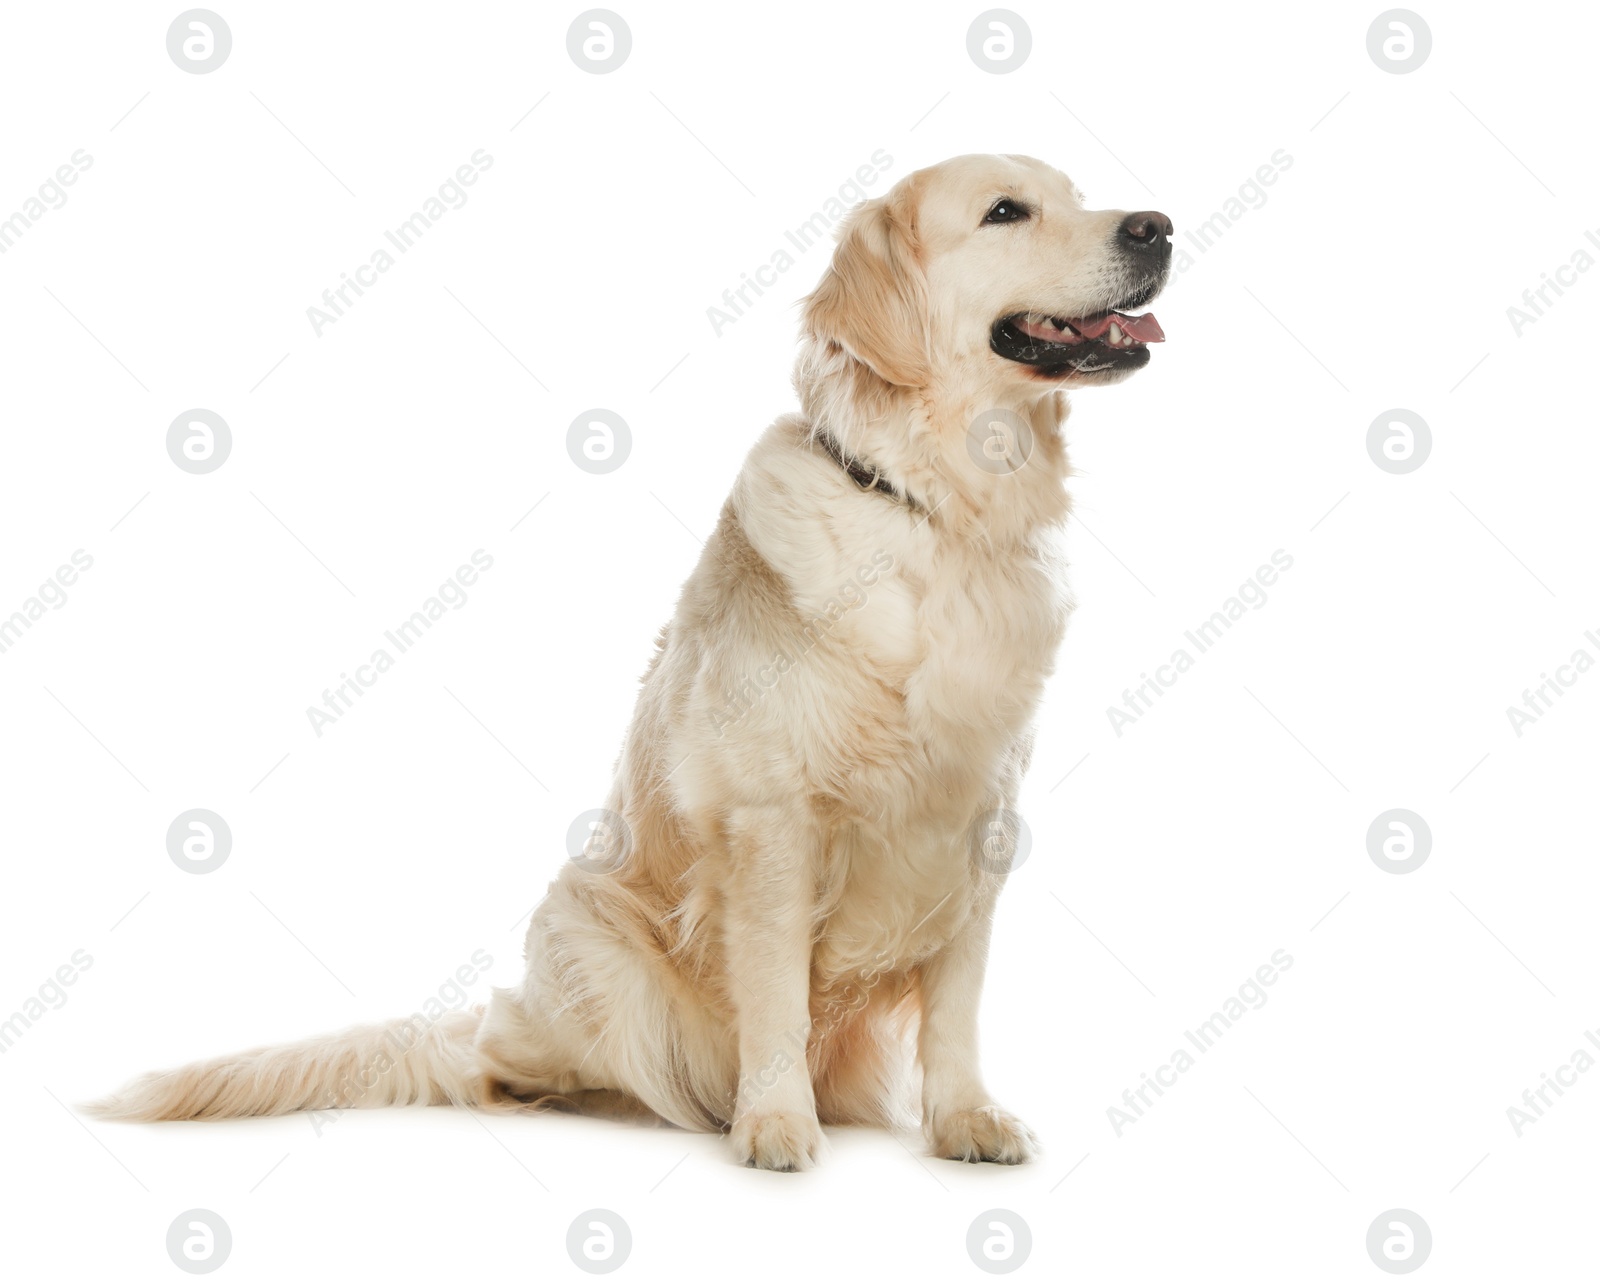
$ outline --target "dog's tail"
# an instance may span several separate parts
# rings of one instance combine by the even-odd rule
[[[86,1107],[102,1118],[128,1120],[188,1120],[287,1114],[296,1111],[404,1105],[482,1105],[486,1096],[485,1079],[474,1054],[474,1039],[483,1013],[481,1009],[453,1011],[428,1024],[420,1016],[203,1061],[176,1070],[145,1075],[109,1097]]]

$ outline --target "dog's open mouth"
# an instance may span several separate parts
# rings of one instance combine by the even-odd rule
[[[1083,317],[1057,317],[1037,312],[1015,313],[997,320],[991,332],[991,349],[1002,357],[1034,368],[1039,375],[1055,378],[1074,373],[1085,375],[1103,371],[1132,371],[1149,362],[1148,344],[1165,341],[1163,330],[1153,314],[1131,314],[1110,310]]]

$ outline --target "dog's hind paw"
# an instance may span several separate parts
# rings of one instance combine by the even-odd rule
[[[939,1157],[959,1161],[1016,1164],[1031,1160],[1038,1151],[1038,1142],[1031,1129],[1018,1118],[994,1105],[936,1113],[929,1131],[932,1150]]]

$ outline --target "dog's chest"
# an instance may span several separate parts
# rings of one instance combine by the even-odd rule
[[[845,803],[826,878],[836,894],[816,956],[819,976],[840,978],[910,967],[943,944],[972,910],[982,872],[974,864],[972,828],[982,814],[1006,801],[1020,769],[1018,753],[1062,637],[1070,604],[1052,547],[1019,549],[1009,556],[934,548],[902,555],[866,594],[837,636],[838,698],[830,703],[827,784]]]
[[[907,541],[885,554],[889,566],[840,625],[833,659],[855,699],[842,706],[836,745],[872,790],[878,788],[881,768],[904,780],[931,804],[933,795],[969,795],[988,784],[996,761],[1028,727],[1062,638],[1069,606],[1053,545],[1037,544],[996,552],[927,539]],[[892,753],[892,763],[879,762],[886,748]]]

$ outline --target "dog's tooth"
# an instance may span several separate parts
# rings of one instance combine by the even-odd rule
[[[1112,323],[1108,332],[1110,341],[1113,346],[1120,346],[1123,341],[1122,333],[1116,324]]]

